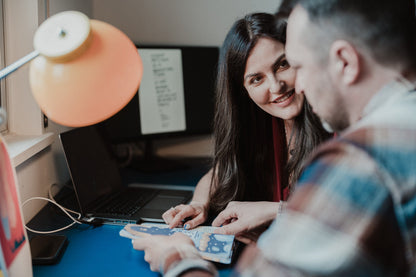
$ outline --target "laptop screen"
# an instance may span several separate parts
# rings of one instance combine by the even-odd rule
[[[99,199],[105,195],[115,191],[119,191],[121,187],[121,178],[116,161],[112,158],[104,140],[94,126],[88,126],[74,129],[60,134],[60,138],[71,177],[80,207],[82,214],[85,214],[86,210],[96,203]]]

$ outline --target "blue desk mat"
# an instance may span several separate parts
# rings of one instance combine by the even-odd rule
[[[151,271],[149,265],[144,259],[144,252],[133,249],[130,239],[124,238],[119,236],[119,232],[124,226],[103,225],[95,228],[85,225],[79,225],[67,231],[63,232],[68,238],[69,242],[68,246],[60,261],[55,265],[39,265],[33,266],[33,271],[34,277],[47,276],[58,276],[62,277],[69,276],[86,276],[90,277],[97,276],[160,276],[159,274]],[[220,269],[220,276],[229,276],[231,271],[230,269]]]

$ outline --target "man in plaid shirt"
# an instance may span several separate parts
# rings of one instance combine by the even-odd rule
[[[413,0],[300,0],[291,2],[292,7],[288,22],[286,55],[289,62],[297,71],[296,92],[304,94],[325,125],[338,133],[336,138],[320,147],[311,157],[283,214],[279,215],[269,229],[260,237],[257,246],[249,246],[241,258],[235,270],[235,275],[250,276],[416,276],[416,79],[416,30],[415,5]],[[134,248],[146,251],[146,259],[154,270],[162,271],[168,276],[209,276],[217,273],[212,265],[199,259],[190,242],[185,237],[167,238],[154,237],[133,242]]]

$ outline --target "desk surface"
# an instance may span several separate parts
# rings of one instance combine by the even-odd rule
[[[159,276],[159,274],[151,271],[147,262],[144,261],[144,252],[133,249],[130,239],[118,236],[122,226],[118,226],[106,225],[95,228],[85,225],[79,225],[64,233],[69,239],[68,246],[59,263],[55,265],[51,265],[33,266],[33,273],[35,277],[42,276],[58,276],[62,277],[69,276],[87,276],[91,277],[96,276]],[[228,276],[231,270],[223,269],[219,271],[221,276]]]
[[[133,249],[130,239],[119,236],[119,232],[124,226],[106,225],[95,228],[86,224],[81,225],[77,225],[69,229],[59,233],[67,236],[69,241],[68,246],[61,259],[56,265],[41,265],[33,266],[33,273],[35,277],[44,276],[58,276],[62,277],[69,276],[86,276],[90,277],[99,276],[127,276],[133,274],[133,276],[159,276],[159,274],[151,271],[147,262],[144,261],[144,252]],[[180,185],[191,185],[195,186],[197,182],[208,169],[206,162],[202,162],[202,166],[194,166],[187,170],[155,174],[136,174],[135,172],[129,171],[123,175],[126,183],[134,182],[151,183],[168,183]],[[71,222],[68,217],[64,216],[62,212],[51,204],[48,204],[27,224],[32,228],[39,230],[53,230],[66,225]],[[59,198],[68,198],[68,192],[61,191],[61,195],[55,196],[60,204]],[[229,276],[230,270],[228,269],[220,269],[220,276]],[[69,202],[67,207],[74,209]],[[33,235],[29,231],[29,236]]]

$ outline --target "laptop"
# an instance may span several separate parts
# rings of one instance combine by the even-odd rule
[[[118,165],[103,137],[95,126],[88,126],[70,130],[59,135],[82,217],[89,222],[97,220],[104,223],[122,225],[130,223],[151,222],[164,222],[161,215],[171,207],[183,203],[187,203],[193,195],[193,186],[187,186],[147,184],[122,184],[122,179]]]

